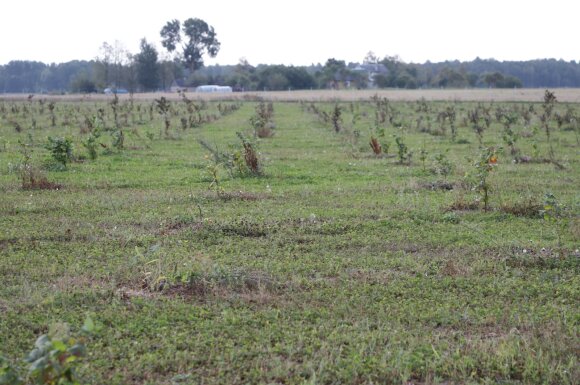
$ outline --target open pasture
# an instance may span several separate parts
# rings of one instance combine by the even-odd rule
[[[0,353],[25,376],[27,365],[20,360],[32,349],[36,337],[68,324],[75,336],[88,314],[99,330],[84,340],[87,352],[76,370],[87,384],[319,384],[578,383],[580,276],[579,166],[580,110],[578,91],[555,91],[556,102],[542,91],[508,90],[490,97],[459,97],[439,90],[406,100],[410,90],[394,94],[311,93],[272,94],[225,100],[200,100],[189,95],[160,99],[97,97],[0,99]],[[489,89],[469,94],[487,95]]]

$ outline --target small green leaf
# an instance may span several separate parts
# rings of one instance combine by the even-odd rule
[[[35,346],[40,349],[43,349],[46,345],[50,345],[51,342],[48,336],[46,335],[40,335],[42,336],[38,337],[35,343]]]
[[[30,367],[29,368],[29,372],[43,371],[42,370],[46,367],[48,363],[47,361],[47,357],[44,356],[31,363]]]
[[[71,347],[67,350],[72,356],[81,357],[85,355],[86,353],[86,349],[84,345],[80,344],[75,344],[75,345]]]
[[[59,340],[55,340],[53,341],[52,342],[52,347],[56,350],[60,352],[65,352],[67,347],[65,343]]]
[[[21,385],[25,382],[21,379],[16,371],[4,357],[0,356],[0,385]]]
[[[87,315],[85,319],[84,323],[81,329],[83,332],[87,333],[91,333],[95,331],[95,326],[94,322],[90,316],[91,315]]]

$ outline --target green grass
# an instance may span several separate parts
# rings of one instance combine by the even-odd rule
[[[209,102],[203,113],[214,114],[218,119],[182,131],[178,117],[187,115],[183,103],[173,102],[171,138],[164,137],[161,117],[148,118],[148,102],[141,102],[143,117],[128,118],[124,151],[111,148],[110,133],[103,131],[97,160],[90,160],[79,142],[89,134],[79,132],[86,115],[95,115],[97,108],[105,108],[108,129],[114,126],[109,105],[103,102],[57,102],[57,125],[51,128],[49,114],[39,103],[0,101],[0,353],[18,365],[38,337],[54,322],[66,322],[77,328],[89,313],[103,329],[87,343],[89,353],[80,370],[88,384],[359,383],[517,383],[572,384],[578,382],[579,279],[579,166],[577,137],[570,122],[559,129],[551,122],[557,159],[566,166],[562,171],[544,161],[549,149],[536,114],[529,129],[519,121],[514,128],[527,134],[516,142],[521,154],[532,158],[530,163],[513,163],[502,139],[502,125],[495,120],[483,135],[485,146],[505,146],[491,177],[490,211],[472,207],[479,196],[465,181],[480,150],[473,129],[461,122],[475,103],[453,103],[457,111],[458,140],[452,143],[448,126],[446,136],[424,133],[429,118],[435,130],[437,113],[451,103],[428,102],[429,112],[417,112],[418,103],[391,103],[399,129],[386,121],[384,141],[390,142],[389,156],[375,158],[368,143],[374,123],[374,103],[343,103],[343,124],[339,133],[300,103],[274,103],[275,137],[258,140],[263,176],[232,176],[220,165],[221,197],[211,190],[207,166],[213,162],[198,142],[198,138],[231,153],[242,148],[236,132],[251,134],[249,120],[257,103],[245,101],[237,111],[220,117],[216,102]],[[62,185],[58,190],[22,190],[18,174],[20,142],[32,144],[32,161],[50,181]],[[56,172],[45,146],[48,136],[71,136],[77,161]],[[445,151],[454,168],[446,180],[454,189],[431,189],[444,181],[432,172],[434,155]],[[549,191],[568,209],[557,222],[546,221],[539,212]],[[411,164],[398,164],[394,135],[402,136],[413,154]],[[563,115],[568,107],[579,116],[580,105],[556,105]],[[418,156],[421,147],[429,152],[424,170]],[[528,108],[529,104],[495,103],[507,108]],[[330,112],[335,104],[316,103],[317,108]],[[128,102],[121,109],[131,116]],[[21,132],[14,130],[14,122],[20,122]]]

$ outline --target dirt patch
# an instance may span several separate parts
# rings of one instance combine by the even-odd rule
[[[22,186],[23,190],[58,190],[63,188],[63,185],[57,183],[51,182],[44,178],[39,179],[31,181],[23,184]]]
[[[440,270],[440,273],[445,276],[454,277],[463,277],[471,275],[471,269],[467,266],[453,259],[448,259],[444,264]]]
[[[228,224],[221,225],[218,229],[223,235],[230,236],[237,236],[253,238],[259,238],[267,236],[268,233],[266,228],[261,224],[245,222],[242,221],[238,223]]]
[[[90,236],[82,234],[78,235],[77,234],[73,234],[71,230],[67,229],[62,235],[51,235],[35,237],[12,238],[6,239],[0,239],[0,249],[4,249],[11,245],[19,244],[27,244],[39,242],[85,242],[92,241],[92,238]]]
[[[543,209],[543,205],[531,199],[523,202],[509,203],[505,203],[500,207],[499,211],[506,213],[519,217],[536,218],[541,218],[541,210]]]
[[[10,308],[9,303],[4,300],[0,299],[0,314],[7,312],[11,309]]]
[[[281,297],[285,291],[289,288],[289,284],[283,283],[277,280],[273,277],[263,272],[235,270],[218,270],[203,274],[197,274],[193,275],[183,282],[180,282],[169,285],[159,292],[159,295],[173,297],[177,297],[186,300],[204,300],[208,298],[219,298],[227,300],[239,300],[250,303],[263,304],[269,303]]]
[[[19,239],[17,238],[11,238],[7,239],[0,239],[0,249],[5,249],[9,247],[7,246],[13,245],[19,242]]]
[[[436,181],[432,182],[424,182],[419,184],[418,187],[422,189],[431,190],[435,191],[436,190],[441,190],[448,191],[452,190],[456,187],[454,183],[446,181]]]
[[[444,210],[445,212],[460,211],[471,211],[478,210],[480,207],[480,202],[478,201],[469,201],[464,198],[466,197],[460,196],[450,205]]]
[[[175,221],[168,224],[160,231],[159,235],[171,235],[176,234],[184,230],[189,230],[196,231],[200,230],[203,226],[203,222],[193,222]]]
[[[239,191],[235,192],[226,192],[220,193],[217,197],[216,195],[207,193],[204,197],[207,199],[227,201],[257,201],[267,199],[270,197],[266,194],[254,193]]]
[[[88,275],[66,275],[57,278],[50,282],[50,286],[54,289],[61,292],[69,291],[77,289],[96,289],[106,287],[110,285],[108,281],[98,278],[92,277]]]

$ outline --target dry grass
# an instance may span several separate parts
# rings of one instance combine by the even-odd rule
[[[253,92],[233,93],[229,94],[189,93],[189,97],[194,100],[259,100],[282,101],[349,101],[368,100],[374,95],[394,101],[415,101],[423,98],[428,101],[476,101],[489,102],[493,101],[542,102],[545,90],[543,87],[536,89],[443,89],[409,90],[390,89],[374,90],[311,90],[289,91]],[[82,95],[78,94],[70,94],[66,95],[41,95],[43,99],[69,101],[95,101],[112,99],[113,95],[95,94]],[[559,102],[580,102],[580,88],[557,88],[550,90],[555,93]],[[177,93],[142,93],[133,95],[135,100],[152,100],[163,96],[170,100],[181,100],[181,96]],[[27,100],[27,94],[0,94],[0,100]],[[118,95],[120,100],[128,100],[131,95]]]

